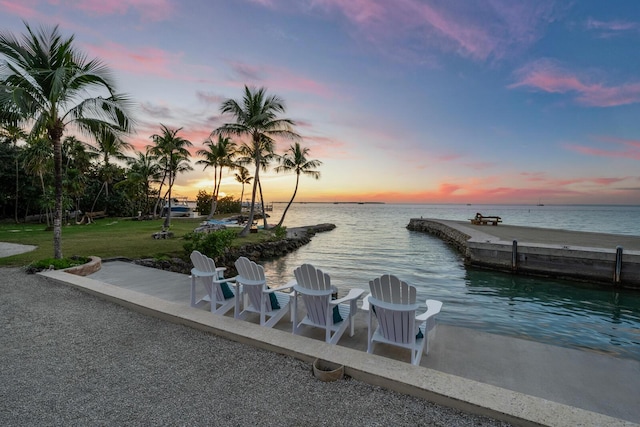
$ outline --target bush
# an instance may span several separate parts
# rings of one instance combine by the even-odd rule
[[[217,214],[222,214],[241,213],[241,203],[239,199],[234,199],[230,196],[226,196],[228,197],[223,197],[218,200],[216,211]]]
[[[287,237],[287,231],[286,227],[282,226],[279,226],[274,228],[272,230],[276,239],[277,240],[281,240]]]
[[[53,258],[49,258],[33,262],[26,267],[26,271],[32,274],[37,272],[46,270],[52,267],[55,270],[64,269],[84,264],[90,261],[89,257],[71,256],[73,257],[59,259]]]
[[[212,195],[203,190],[200,190],[197,195],[196,200],[196,210],[202,215],[208,215],[211,210],[211,205]]]
[[[183,238],[188,241],[183,246],[187,255],[190,255],[192,251],[197,250],[203,254],[213,258],[224,254],[226,250],[230,247],[233,241],[237,236],[236,231],[231,229],[224,229],[207,233],[194,232],[186,234]]]
[[[241,213],[241,203],[239,199],[235,199],[231,196],[226,196],[218,199],[216,210],[215,214],[222,214]],[[200,190],[197,195],[196,200],[196,210],[202,215],[209,215],[211,209],[212,195],[203,190]]]

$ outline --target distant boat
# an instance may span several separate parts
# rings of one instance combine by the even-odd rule
[[[186,199],[182,200],[176,198],[172,198],[171,203],[171,217],[190,217],[193,210],[188,204]],[[167,211],[169,208],[168,202],[163,208],[161,215],[163,217],[167,215]]]
[[[544,206],[544,205],[541,201],[541,200],[540,198],[538,203],[537,206]]]

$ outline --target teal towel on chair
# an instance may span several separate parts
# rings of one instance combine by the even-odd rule
[[[274,293],[270,293],[269,296],[271,307],[272,310],[276,310],[281,308],[277,299]]]
[[[227,283],[221,283],[221,288],[223,295],[225,299],[229,299],[234,297],[234,294],[229,287]]]
[[[343,318],[342,318],[338,309],[338,305],[333,308],[333,324],[339,323],[339,322],[343,321]]]

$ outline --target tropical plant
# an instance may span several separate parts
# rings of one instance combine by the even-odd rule
[[[258,157],[260,160],[260,165],[259,170],[266,172],[268,169],[270,163],[278,157],[274,152],[274,141],[263,137],[261,144],[252,145],[244,144],[238,149],[239,156],[236,162],[240,165],[246,165],[253,164]],[[267,221],[264,209],[265,205],[264,200],[261,182],[259,179],[257,183],[258,194],[260,198],[260,202],[259,205],[261,209],[261,215],[263,219],[264,228],[267,229]],[[255,184],[254,186],[254,193],[255,191]]]
[[[253,179],[253,177],[249,175],[249,173],[248,169],[242,166],[239,166],[239,172],[235,174],[235,177],[236,181],[242,184],[242,187],[240,199],[241,205],[242,203],[244,194],[244,190],[245,184],[250,184]]]
[[[237,235],[235,230],[231,229],[224,229],[208,233],[196,232],[189,233],[184,236],[184,240],[186,241],[183,246],[185,250],[186,254],[190,254],[195,250],[196,250],[210,257],[214,258],[224,254],[227,249],[231,246],[233,241]]]
[[[89,177],[89,172],[92,165],[91,161],[98,156],[97,150],[93,146],[89,145],[73,136],[69,136],[64,138],[62,145],[63,164],[65,189],[67,194],[75,201],[75,207],[76,215],[80,208],[80,199],[85,193]]]
[[[105,131],[117,134],[131,131],[132,119],[128,111],[129,104],[126,97],[116,92],[114,83],[106,66],[97,59],[90,60],[74,46],[74,36],[65,38],[60,34],[58,26],[48,29],[42,28],[36,33],[25,23],[27,32],[20,40],[9,32],[0,32],[0,110],[3,124],[10,120],[32,123],[31,136],[46,134],[53,146],[55,202],[53,229],[54,258],[62,258],[62,208],[63,186],[62,163],[62,138],[69,125],[95,136]]]
[[[222,180],[222,175],[224,167],[232,169],[237,166],[234,162],[234,158],[236,154],[236,144],[229,138],[218,134],[218,140],[215,144],[210,138],[203,143],[207,148],[196,151],[196,155],[204,157],[204,160],[199,160],[195,163],[203,165],[205,170],[208,167],[213,167],[214,171],[214,185],[210,211],[208,215],[208,219],[212,218],[216,211],[220,188]]]
[[[151,148],[148,146],[145,153],[137,152],[137,156],[126,160],[129,167],[125,180],[116,184],[116,188],[127,188],[130,199],[134,200],[138,209],[142,212],[149,213],[151,205],[152,187],[153,183],[159,181],[161,174],[161,168],[155,156],[151,154]]]
[[[23,158],[22,162],[24,168],[27,173],[38,177],[41,185],[42,195],[40,202],[45,211],[45,214],[47,227],[50,227],[50,222],[51,212],[47,189],[45,182],[45,176],[49,173],[52,168],[53,158],[53,148],[48,138],[42,138],[30,139],[22,154]]]
[[[167,193],[168,207],[165,220],[163,226],[166,230],[170,227],[171,215],[171,204],[172,200],[171,191],[178,174],[186,171],[193,170],[189,163],[190,154],[187,148],[192,146],[191,142],[179,136],[178,133],[183,128],[171,129],[161,123],[161,133],[152,135],[151,138],[155,144],[150,147],[150,153],[158,157],[161,167],[164,168],[164,176],[168,181],[167,185],[168,187]]]
[[[276,173],[283,172],[294,171],[296,175],[296,182],[293,194],[284,211],[280,220],[277,225],[277,227],[282,226],[287,212],[295,198],[298,190],[299,180],[301,174],[312,177],[316,180],[320,178],[320,172],[316,170],[322,163],[320,160],[308,160],[309,148],[305,147],[301,147],[300,143],[297,142],[288,148],[284,155],[280,157],[280,165],[275,168]]]
[[[298,134],[293,131],[294,122],[290,119],[277,117],[285,112],[285,105],[283,100],[273,95],[267,96],[265,88],[250,89],[245,85],[243,98],[241,102],[232,99],[228,99],[223,102],[220,109],[221,113],[230,115],[235,119],[235,123],[226,123],[213,132],[224,135],[248,136],[251,142],[243,144],[246,149],[246,153],[251,153],[253,157],[253,164],[255,168],[252,198],[247,224],[239,235],[246,236],[249,232],[254,219],[255,201],[259,180],[259,172],[263,165],[263,155],[266,148],[273,147],[274,138],[279,137],[294,139],[300,138]]]
[[[105,130],[96,138],[97,146],[97,150],[100,154],[102,158],[102,167],[100,172],[103,183],[92,205],[91,210],[93,211],[98,198],[104,189],[105,197],[109,199],[109,185],[113,183],[114,179],[118,172],[118,168],[111,163],[111,157],[122,161],[126,161],[130,158],[123,153],[134,148],[130,143],[124,141],[118,134]]]
[[[15,183],[14,216],[14,221],[18,224],[19,187],[19,165],[17,149],[17,142],[20,140],[26,140],[28,135],[20,127],[13,125],[6,125],[0,130],[0,134],[5,140],[5,142],[13,144],[16,153],[15,158]]]

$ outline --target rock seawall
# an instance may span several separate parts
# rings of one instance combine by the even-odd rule
[[[410,221],[406,228],[413,231],[425,232],[434,235],[454,247],[467,258],[467,248],[468,250],[467,241],[469,240],[470,236],[460,231],[437,222],[421,219],[410,219]]]
[[[262,261],[278,258],[296,250],[309,243],[314,235],[319,232],[324,232],[332,230],[337,227],[333,224],[326,223],[312,226],[300,227],[296,227],[294,233],[287,233],[296,237],[289,237],[278,241],[244,245],[236,248],[231,248],[223,255],[214,258],[216,265],[227,268],[224,276],[231,277],[237,275],[234,264],[239,257],[244,256],[258,263]],[[180,258],[173,258],[165,260],[143,259],[131,261],[136,264],[189,275],[192,267],[191,261],[186,261]]]

